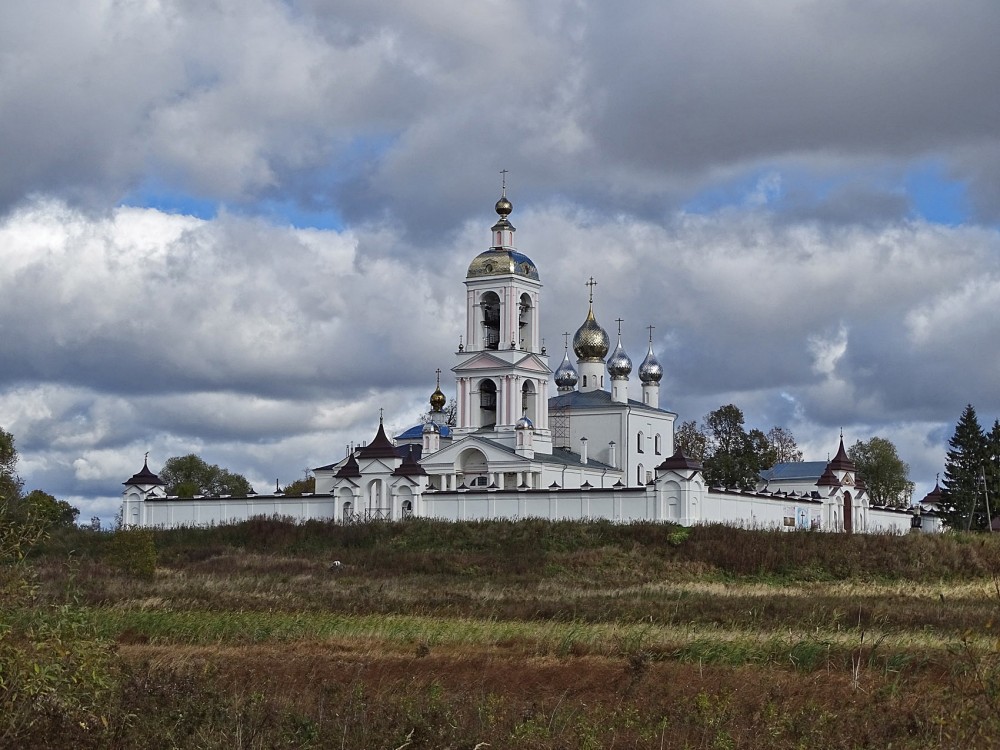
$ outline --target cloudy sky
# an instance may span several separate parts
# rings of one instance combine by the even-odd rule
[[[744,408],[749,426],[790,428],[810,459],[826,459],[843,428],[847,443],[879,435],[895,441],[922,495],[943,467],[945,444],[964,405],[972,402],[987,425],[1000,415],[1000,99],[998,92],[1000,5],[993,0],[697,0],[608,0],[379,2],[343,0],[5,0],[0,14],[0,424],[17,438],[23,480],[80,506],[82,518],[114,516],[121,486],[150,450],[150,466],[190,451],[247,476],[260,492],[343,456],[346,444],[371,438],[381,406],[392,429],[415,424],[434,385],[434,370],[455,364],[467,262],[488,245],[502,169],[507,169],[517,246],[537,263],[545,288],[541,324],[557,364],[565,332],[584,319],[588,276],[598,279],[594,310],[606,328],[620,315],[626,349],[639,362],[650,323],[665,372],[660,403],[687,421],[729,402]]]

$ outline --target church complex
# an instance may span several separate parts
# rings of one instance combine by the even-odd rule
[[[511,204],[504,191],[495,208],[499,218],[492,228],[492,245],[472,259],[465,278],[465,324],[453,365],[456,412],[453,420],[446,418],[446,396],[437,385],[426,421],[390,439],[380,419],[373,438],[338,461],[315,469],[315,492],[301,496],[263,495],[181,498],[166,496],[163,483],[147,466],[124,483],[123,520],[126,525],[167,527],[228,523],[262,515],[350,522],[430,517],[457,520],[502,518],[607,519],[618,522],[667,521],[686,525],[716,522],[747,526],[849,532],[940,530],[938,515],[871,506],[863,482],[846,453],[842,439],[831,461],[778,464],[762,474],[754,491],[706,486],[701,464],[673,448],[675,414],[659,405],[662,368],[653,351],[651,328],[649,348],[637,371],[622,345],[620,327],[615,348],[594,315],[594,280],[590,279],[590,300],[585,319],[572,338],[573,364],[568,339],[562,361],[553,373],[541,335],[544,301],[539,272],[532,260],[515,248]]]

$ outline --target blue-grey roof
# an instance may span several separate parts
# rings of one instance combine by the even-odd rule
[[[610,392],[601,389],[587,392],[576,390],[555,396],[549,399],[548,403],[550,411],[554,409],[568,407],[585,409],[590,408],[625,407],[626,404],[612,401]],[[667,410],[656,408],[632,399],[628,399],[627,406],[634,408],[653,412],[673,414]]]
[[[594,468],[616,472],[620,472],[619,469],[588,457],[588,462],[585,466],[580,460],[580,455],[562,447],[554,447],[551,455],[536,452],[533,461],[544,463],[553,463],[566,466]],[[516,454],[515,449],[496,441],[476,435],[475,438],[498,449],[511,454]]]
[[[424,424],[422,423],[409,428],[395,437],[396,440],[415,439],[422,438]],[[442,438],[447,438],[451,437],[451,432],[452,428],[446,425],[438,425],[440,434]]]
[[[821,461],[811,461],[809,462],[795,462],[779,463],[767,470],[761,472],[760,477],[763,481],[800,480],[810,479],[818,480],[826,470],[827,462]]]

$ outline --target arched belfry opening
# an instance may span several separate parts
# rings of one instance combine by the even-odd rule
[[[847,533],[853,533],[853,516],[852,497],[850,492],[845,492],[843,502],[843,515],[844,531]]]
[[[500,299],[496,292],[487,291],[480,297],[481,323],[482,349],[491,350],[498,350],[500,343]]]
[[[533,382],[529,380],[524,382],[522,387],[521,408],[522,414],[526,416],[534,423],[537,421],[539,408],[538,405],[538,393]]]
[[[485,379],[480,381],[478,389],[479,401],[479,418],[477,427],[491,427],[496,425],[497,419],[498,398],[497,387],[496,383],[491,379]]]
[[[520,341],[519,342],[521,349],[533,352],[537,350],[534,339],[535,319],[535,309],[532,303],[531,297],[528,293],[524,293],[520,296],[519,303],[519,310],[518,321]]]

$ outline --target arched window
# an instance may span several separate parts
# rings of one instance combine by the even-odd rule
[[[656,455],[661,455],[661,434],[656,434],[654,438],[654,447]]]
[[[582,387],[585,388],[586,388],[587,384],[587,375],[583,375]]]
[[[644,453],[644,437],[641,431],[637,433],[637,453]]]
[[[641,485],[645,484],[645,478],[644,467],[640,464],[637,468],[637,484],[641,486]]]

